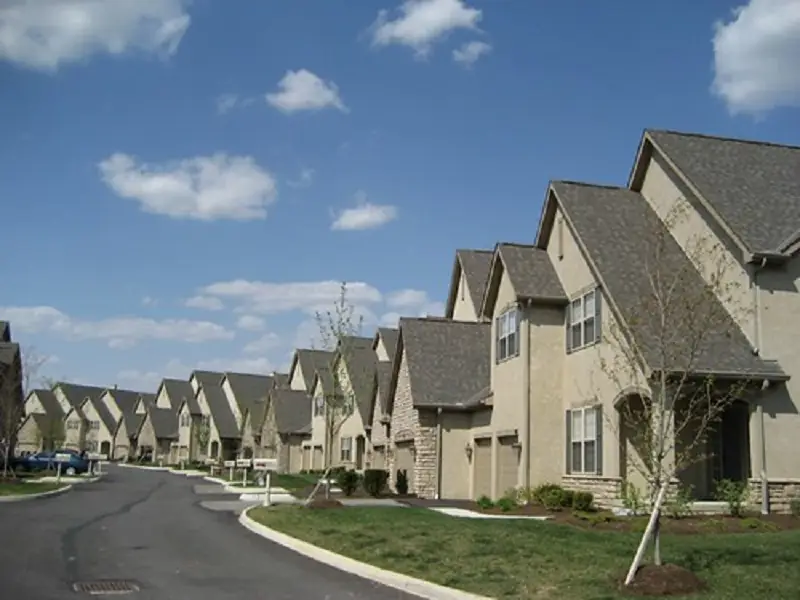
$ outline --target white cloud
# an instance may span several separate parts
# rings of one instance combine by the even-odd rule
[[[182,319],[157,320],[137,317],[118,317],[92,321],[75,319],[53,307],[48,306],[8,307],[0,308],[0,315],[14,324],[15,329],[31,333],[43,332],[54,333],[71,340],[106,340],[111,348],[126,348],[144,340],[152,340],[194,343],[233,339],[234,333],[217,324],[207,321],[197,321]]]
[[[301,170],[298,178],[295,180],[291,180],[286,183],[291,187],[296,188],[304,188],[308,187],[313,183],[315,175],[314,169],[306,168]]]
[[[341,210],[338,214],[334,214],[334,219],[331,226],[332,230],[346,231],[372,229],[380,227],[398,218],[398,210],[395,206],[374,204],[369,202],[366,195],[362,190],[356,194],[356,206]]]
[[[159,302],[154,298],[150,296],[144,296],[142,299],[142,305],[147,306],[156,306]]]
[[[96,54],[120,55],[134,51],[166,57],[175,53],[190,24],[190,17],[186,11],[188,0],[6,0],[0,3],[0,59],[26,68],[48,72],[54,71],[64,64],[81,62]]]
[[[266,325],[266,323],[264,319],[260,317],[252,315],[243,315],[237,319],[236,327],[240,329],[250,331],[260,331],[264,329]]]
[[[264,219],[267,214],[267,207],[275,200],[277,193],[276,181],[270,173],[258,165],[251,156],[229,156],[221,153],[210,156],[199,156],[161,165],[150,165],[138,162],[136,158],[117,152],[98,164],[103,181],[120,197],[137,201],[145,212],[181,219],[193,219],[207,221],[222,219],[243,220]]]
[[[264,314],[302,310],[310,312],[321,306],[330,309],[339,298],[341,291],[341,282],[333,281],[275,283],[240,279],[210,284],[201,290],[201,295],[227,299],[237,302],[243,312]],[[355,305],[361,305],[380,302],[383,298],[377,289],[363,282],[348,282],[347,287],[347,301]]]
[[[748,4],[736,8],[730,21],[716,22],[713,40],[715,76],[712,88],[713,92],[724,100],[732,114],[743,113],[760,114],[777,107],[800,107],[800,8],[800,2],[796,0],[751,0]]]
[[[381,322],[387,324],[393,323],[388,326],[395,326],[401,314],[404,316],[441,316],[444,312],[444,304],[430,298],[427,292],[421,290],[411,289],[405,289],[389,293],[386,298],[386,306],[393,310],[381,316]]]
[[[278,83],[279,91],[266,94],[266,100],[272,106],[285,113],[289,114],[300,111],[317,111],[327,108],[335,108],[343,112],[349,111],[341,99],[337,85],[331,81],[326,82],[315,74],[305,69],[294,71],[289,70]]]
[[[257,339],[247,344],[244,348],[244,352],[247,354],[264,354],[280,346],[281,344],[281,338],[276,334],[271,332],[263,335]]]
[[[210,310],[222,310],[224,307],[224,303],[218,298],[209,296],[197,295],[187,299],[184,303],[186,307]]]
[[[464,0],[406,0],[399,8],[399,15],[394,19],[390,19],[388,11],[384,10],[380,11],[376,20],[371,27],[373,45],[384,46],[394,44],[404,45],[413,49],[418,57],[423,58],[428,55],[433,44],[457,29],[477,30],[477,24],[482,18],[482,11],[468,6]]]
[[[492,46],[486,42],[480,41],[469,41],[453,51],[453,59],[458,63],[465,67],[469,67],[477,61],[482,56],[491,52]]]
[[[250,97],[242,97],[237,94],[228,93],[220,95],[216,98],[215,102],[218,114],[223,115],[236,108],[243,108],[252,104],[254,99]]]

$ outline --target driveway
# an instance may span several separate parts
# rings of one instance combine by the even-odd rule
[[[37,501],[0,505],[0,579],[3,598],[34,600],[80,599],[72,589],[73,582],[103,579],[133,580],[141,590],[123,597],[133,600],[256,600],[260,599],[333,600],[411,600],[416,598],[321,565],[252,534],[239,525],[233,513],[208,511],[198,506],[202,497],[192,493],[193,479],[165,473],[110,467],[108,475],[99,483],[80,485],[66,495]]]

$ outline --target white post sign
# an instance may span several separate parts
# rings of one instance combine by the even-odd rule
[[[236,460],[237,467],[242,469],[242,484],[245,488],[247,484],[247,472],[250,467],[252,463],[251,459],[241,458]]]
[[[57,479],[57,483],[60,483],[62,472],[62,463],[69,463],[72,457],[72,455],[68,453],[55,453],[54,459],[57,464],[57,473],[56,475]]]
[[[229,480],[233,482],[234,473],[234,469],[236,466],[236,461],[234,460],[227,460],[223,463],[224,467],[225,467],[229,469]]]
[[[253,459],[253,468],[257,471],[263,471],[265,476],[264,479],[265,491],[263,503],[264,506],[271,506],[271,472],[277,470],[277,459],[261,458]]]

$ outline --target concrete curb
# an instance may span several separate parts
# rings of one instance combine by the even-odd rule
[[[214,483],[219,484],[225,486],[229,483],[227,480],[222,480],[224,479],[208,476],[203,477],[203,479],[210,483]]]
[[[41,499],[61,495],[73,489],[73,485],[69,484],[62,488],[45,492],[34,494],[30,494],[7,496],[0,496],[0,503],[13,503]]]
[[[148,471],[170,471],[173,470],[169,467],[157,467],[159,466],[147,467],[138,465],[134,465],[122,463],[117,464],[117,466],[122,468],[126,468],[137,469]]]
[[[340,570],[428,600],[495,600],[489,597],[477,595],[447,587],[384,569],[343,556],[279,532],[258,523],[248,516],[249,511],[256,507],[250,507],[241,513],[239,520],[240,524],[253,533],[314,560]]]

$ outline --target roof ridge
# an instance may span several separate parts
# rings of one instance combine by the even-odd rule
[[[574,185],[583,187],[603,189],[625,191],[632,191],[629,187],[609,184],[590,183],[582,181],[568,180],[558,179],[560,180],[551,180],[549,185],[559,184]]]
[[[455,253],[464,252],[481,253],[485,253],[489,254],[493,253],[493,250],[482,249],[468,248],[457,248]]]
[[[774,147],[795,150],[800,150],[800,145],[786,144],[761,140],[741,138],[692,132],[685,132],[667,129],[646,129],[644,133],[663,133],[685,137],[693,137],[697,138],[721,141],[734,142],[762,146]]]
[[[534,244],[525,244],[517,242],[498,242],[498,247],[505,246],[516,247],[530,249],[540,249]]]

